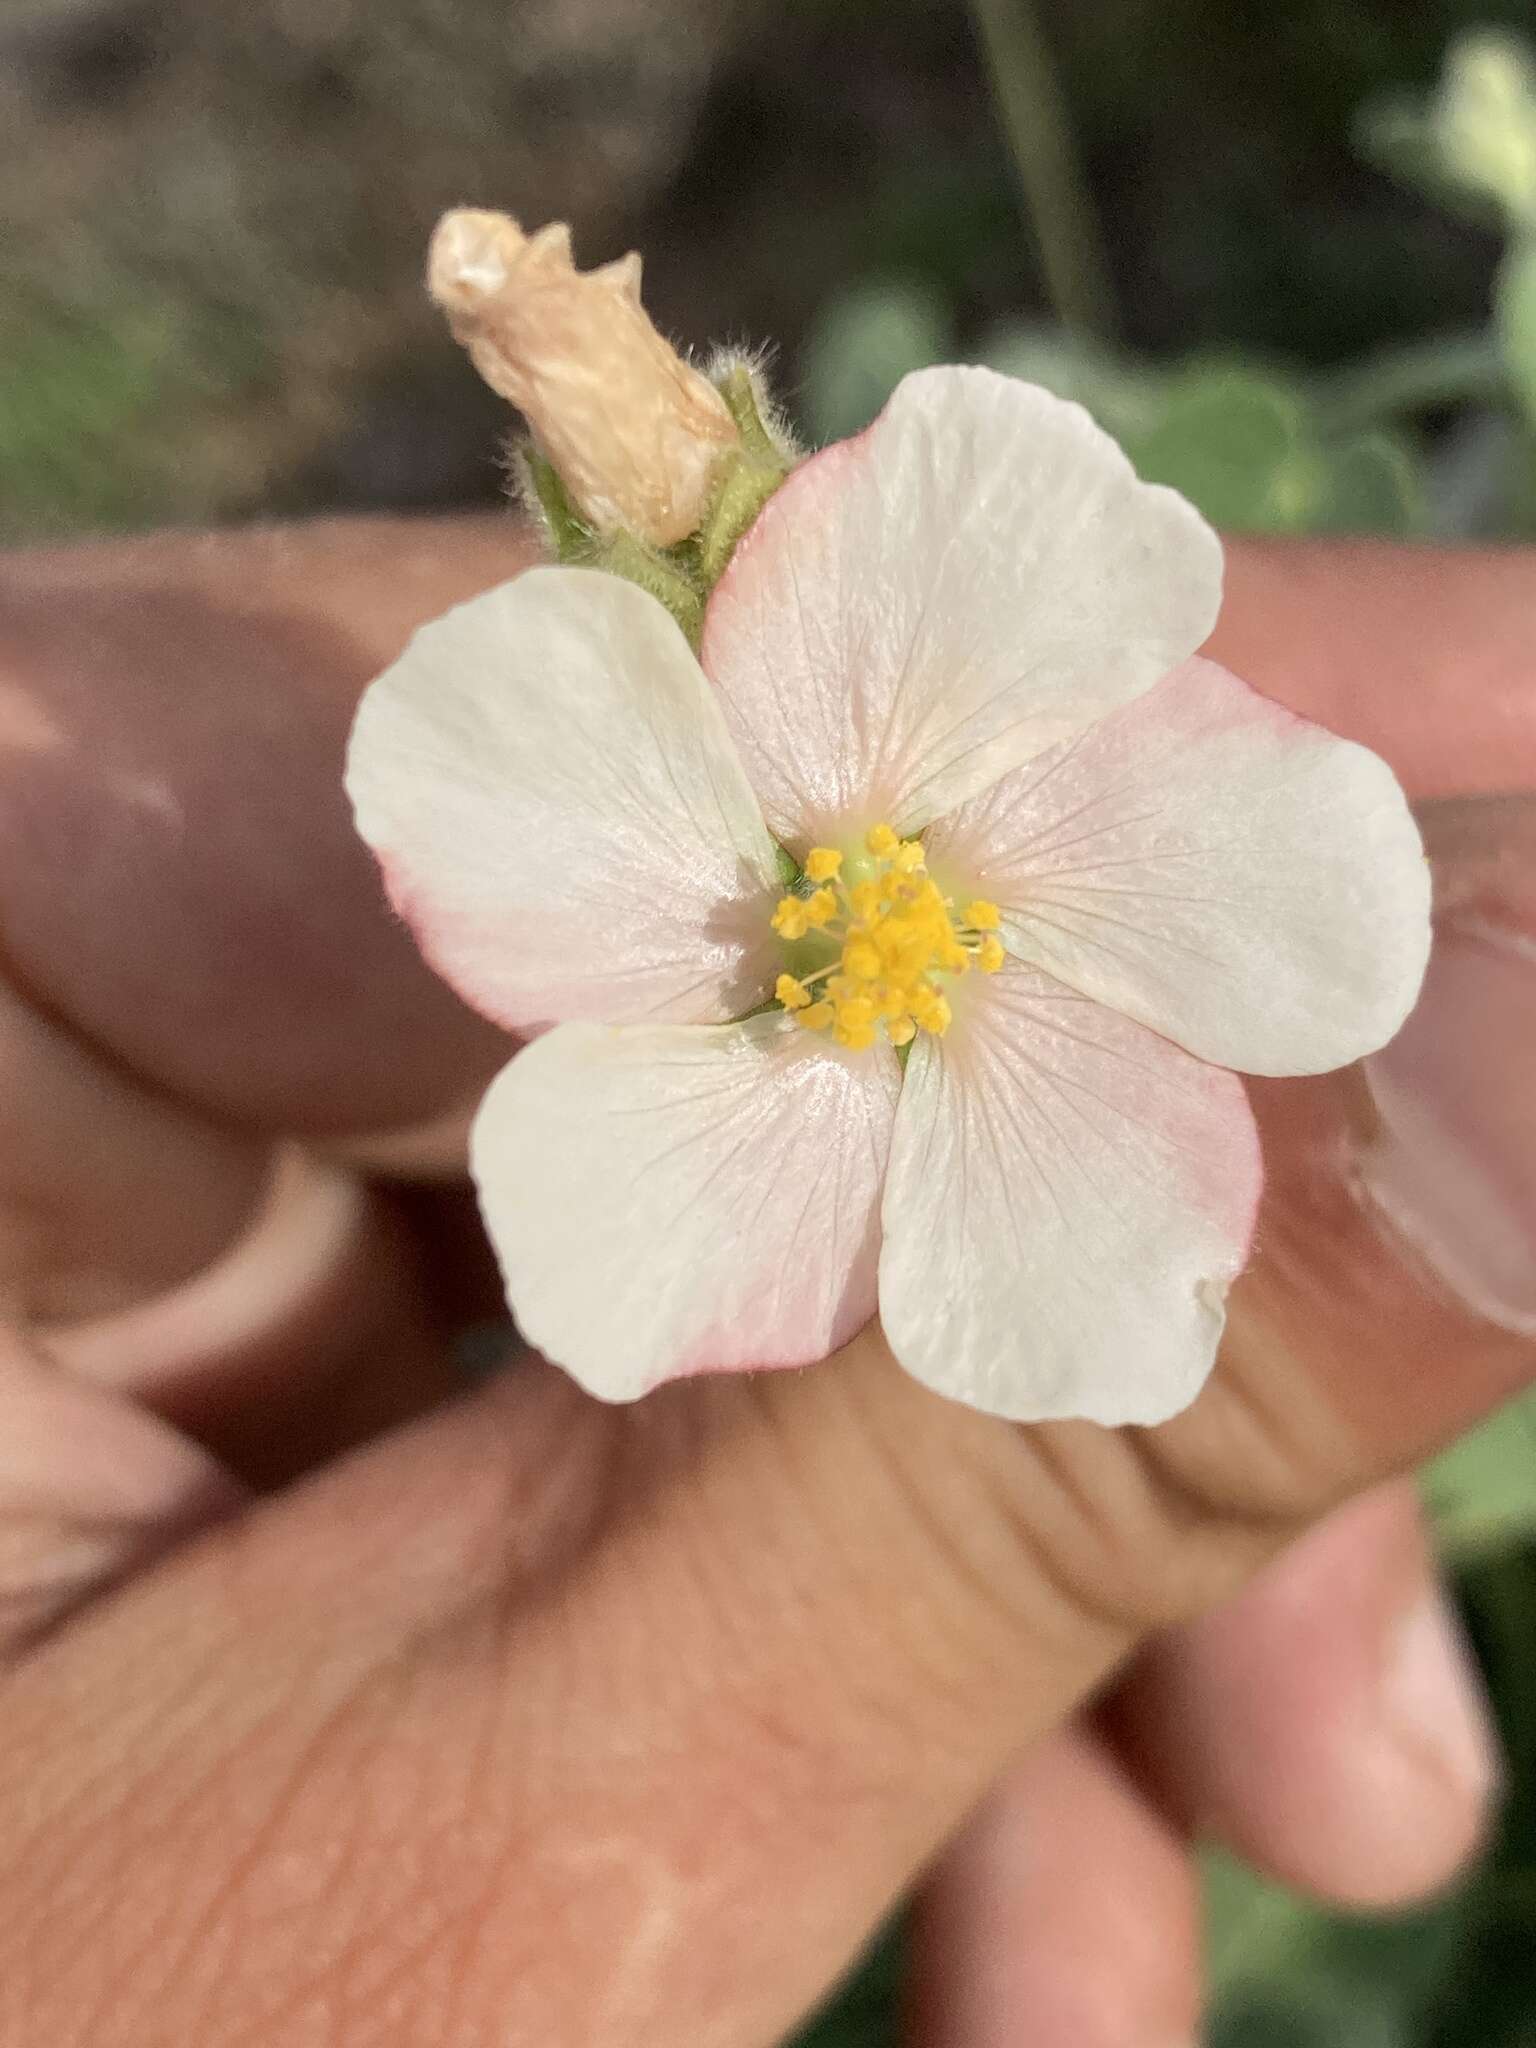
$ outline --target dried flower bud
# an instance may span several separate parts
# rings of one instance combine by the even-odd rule
[[[444,215],[432,240],[428,268],[428,288],[488,385],[523,411],[574,503],[601,533],[624,527],[647,542],[668,546],[696,530],[703,516],[720,456],[739,441],[737,428],[719,392],[660,336],[640,305],[641,260],[635,253],[584,275],[574,268],[568,227],[554,223],[527,237],[513,218],[492,212],[461,210]]]

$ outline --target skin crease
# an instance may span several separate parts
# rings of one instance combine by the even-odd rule
[[[442,1330],[484,1303],[484,1275],[459,1213],[362,1188],[330,1155],[452,1168],[458,1113],[506,1051],[420,968],[343,833],[336,776],[350,702],[415,620],[511,571],[526,545],[506,521],[361,523],[214,541],[163,540],[22,557],[0,567],[0,950],[23,1010],[32,1094],[92,1136],[72,1189],[67,1124],[43,1128],[52,1231],[38,1235],[32,1185],[0,1184],[0,1245],[16,1333],[0,1360],[0,1633],[11,1645],[0,1697],[0,2043],[110,2048],[617,2043],[626,2048],[767,2048],[827,1985],[895,1895],[927,1867],[912,2008],[914,2042],[1176,2045],[1194,2030],[1198,2001],[1183,1836],[1212,1824],[1272,1865],[1346,1897],[1400,1897],[1444,1878],[1477,1838],[1492,1771],[1420,1774],[1417,1851],[1351,1785],[1362,1723],[1383,1743],[1380,1670],[1429,1572],[1408,1496],[1378,1485],[1530,1379],[1534,1349],[1459,1305],[1362,1203],[1352,1165],[1371,1119],[1357,1075],[1257,1088],[1271,1187],[1217,1377],[1191,1413],[1157,1433],[1005,1428],[924,1394],[866,1336],[816,1372],[668,1388],[633,1410],[600,1410],[537,1364],[446,1403]],[[1529,556],[1408,554],[1368,545],[1235,549],[1214,655],[1288,703],[1381,747],[1420,796],[1536,786]],[[1257,1722],[1232,1674],[1293,1666],[1297,1608],[1313,1617],[1305,1669],[1278,1725]],[[1064,1720],[1154,1635],[1091,1731]],[[1373,1485],[1377,1492],[1239,1592],[1308,1523]],[[1331,1768],[1339,1797],[1309,1812],[1285,1787]],[[74,1212],[90,1222],[88,1273],[60,1256]],[[132,1187],[132,1226],[112,1237],[110,1187]],[[305,1141],[268,1180],[273,1134]],[[236,1215],[249,1233],[205,1270]],[[1336,1602],[1342,1545],[1356,1591]]]

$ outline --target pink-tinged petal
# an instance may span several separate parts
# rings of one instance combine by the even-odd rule
[[[1429,950],[1429,878],[1420,838],[1399,785],[1381,758],[1283,710],[1207,660],[1188,661],[1153,691],[1004,781],[938,825],[928,839],[930,863],[1001,904],[1008,948],[1079,990],[1153,1028],[1205,1059],[1260,1075],[1329,1071],[1381,1046],[1396,1032],[1417,997]]]
[[[775,1011],[724,1028],[562,1025],[520,1053],[492,1086],[474,1127],[471,1159],[486,1223],[501,1262],[511,1308],[528,1340],[603,1400],[632,1400],[666,1379],[713,1370],[801,1365],[821,1359],[850,1338],[874,1312],[879,1200],[899,1086],[899,1067],[888,1047],[853,1055],[813,1038]]]
[[[950,1034],[914,1043],[898,1113],[885,1192],[879,1286],[881,1319],[895,1356],[921,1382],[981,1410],[1022,1421],[1075,1417],[1112,1425],[1159,1423],[1189,1404],[1206,1379],[1223,1325],[1225,1292],[1247,1258],[1262,1177],[1257,1134],[1240,1081],[1031,969],[1012,966],[982,986],[966,984]]]
[[[796,851],[880,819],[911,833],[1151,686],[1206,638],[1218,609],[1222,558],[1216,536],[1176,493],[1139,482],[1124,455],[1080,407],[986,369],[942,368],[908,376],[870,430],[807,461],[770,501],[737,551],[707,610],[702,659],[721,696],[773,832]]]
[[[346,777],[360,832],[379,858],[390,895],[430,962],[468,1002],[508,1029],[523,1031],[566,1019],[719,1021],[754,1007],[772,983],[775,959],[767,923],[778,887],[775,851],[715,698],[675,622],[655,599],[621,578],[592,570],[539,567],[428,624],[364,696],[353,733]]]

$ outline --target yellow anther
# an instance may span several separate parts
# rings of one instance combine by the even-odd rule
[[[806,1029],[832,1032],[840,1045],[856,1050],[870,1046],[881,1031],[892,1046],[908,1046],[919,1030],[941,1036],[953,1022],[950,1003],[938,983],[977,967],[994,974],[1005,962],[998,906],[981,898],[968,902],[960,915],[928,872],[921,841],[901,839],[888,824],[877,824],[865,836],[866,855],[856,856],[857,880],[843,881],[844,857],[831,847],[812,848],[804,866],[811,893],[783,898],[772,916],[773,928],[788,941],[809,940],[810,961],[794,956],[803,973],[779,975],[775,992],[781,1007]]]
[[[805,900],[787,895],[780,900],[770,921],[773,929],[786,940],[793,941],[804,937],[809,928]]]
[[[871,938],[855,936],[848,941],[843,950],[843,964],[850,976],[859,981],[873,981],[881,974],[883,965],[881,952]]]
[[[915,994],[912,1007],[914,1020],[919,1029],[941,1037],[948,1029],[952,1021],[952,1011],[948,1000],[929,985],[923,985]]]

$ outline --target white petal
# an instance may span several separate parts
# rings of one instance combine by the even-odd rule
[[[1137,702],[1003,782],[934,829],[928,858],[1005,907],[1005,943],[1065,982],[1171,1037],[1203,1058],[1259,1074],[1320,1073],[1378,1048],[1397,1031],[1418,993],[1429,945],[1429,876],[1416,826],[1392,772],[1376,755],[1282,709],[1210,662],[1194,659]]]
[[[1206,638],[1219,608],[1221,548],[1198,514],[1172,491],[1139,483],[1125,457],[1080,407],[986,370],[946,368],[909,375],[871,429],[812,458],[774,495],[738,550],[708,607],[702,659],[722,698],[772,830],[796,851],[880,819],[912,832],[1150,686]]]
[[[1223,1297],[1247,1255],[1261,1180],[1257,1134],[1240,1081],[1033,971],[1019,967],[964,992],[948,1037],[915,1042],[900,1103],[883,1206],[880,1307],[888,1342],[906,1370],[934,1389],[986,1412],[1021,1420],[1076,1417],[1108,1424],[1155,1424],[1189,1404],[1208,1374],[1223,1324]]]
[[[720,1369],[799,1365],[819,1360],[849,1339],[874,1312],[878,1202],[899,1085],[899,1067],[889,1048],[847,1055],[769,1013],[726,1028],[561,1026],[521,1052],[493,1084],[474,1128],[471,1157],[487,1226],[500,1258],[512,1309],[528,1340],[604,1400],[630,1400],[669,1378]]]
[[[472,1005],[511,1030],[567,1019],[717,1021],[752,1008],[772,981],[775,956],[766,924],[778,886],[774,850],[719,707],[680,631],[661,605],[634,585],[604,572],[539,567],[430,623],[365,695],[352,736],[347,777],[360,831],[380,859],[390,896],[434,966]]]

